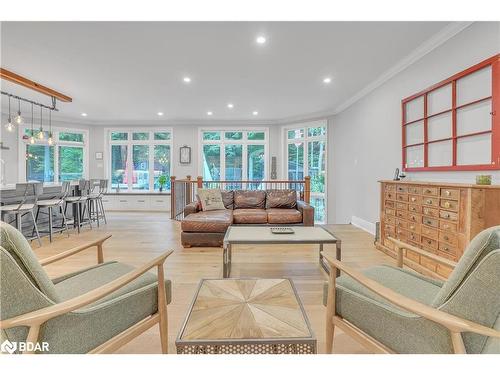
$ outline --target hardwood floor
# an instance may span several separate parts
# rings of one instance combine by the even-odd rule
[[[104,244],[104,260],[115,260],[137,266],[141,265],[166,250],[173,249],[174,253],[166,260],[165,277],[173,281],[173,299],[168,308],[169,314],[169,352],[175,354],[175,340],[198,284],[201,278],[222,278],[222,248],[194,248],[184,249],[180,244],[180,223],[169,219],[168,214],[147,212],[108,212],[108,223],[92,230],[84,229],[80,235],[71,229],[69,238],[64,234],[57,235],[51,245],[45,237],[41,248],[33,241],[34,252],[41,258],[48,257],[107,233],[114,235]],[[305,308],[313,330],[317,337],[319,354],[324,352],[324,329],[325,309],[322,304],[322,290],[326,276],[318,263],[318,246],[298,245],[290,246],[272,245],[270,246],[235,246],[233,252],[232,277],[245,276],[249,277],[278,278],[287,277],[292,279]],[[395,264],[393,259],[376,250],[373,244],[373,236],[351,225],[330,225],[331,230],[342,240],[342,258],[347,264],[360,269],[377,264]],[[45,267],[51,277],[71,272],[96,263],[96,250],[90,249],[60,262]],[[158,328],[155,326],[120,349],[118,353],[161,353]],[[334,353],[367,353],[367,351],[352,339],[337,329]],[[334,253],[334,246],[325,245],[325,250]]]

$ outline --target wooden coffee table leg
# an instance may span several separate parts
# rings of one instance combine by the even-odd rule
[[[223,278],[227,278],[230,276],[231,262],[231,245],[227,243],[226,242],[223,246]]]
[[[325,264],[324,259],[322,254],[323,250],[323,245],[321,242],[319,245],[319,261],[320,265],[327,274],[328,275],[330,271],[329,270],[328,266]]]
[[[336,246],[336,259],[340,261],[341,261],[341,240],[337,239]],[[340,275],[340,269],[337,268],[337,273],[336,277],[339,277]]]

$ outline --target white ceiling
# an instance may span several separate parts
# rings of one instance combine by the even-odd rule
[[[1,22],[1,66],[73,97],[73,103],[59,103],[59,117],[92,123],[150,123],[154,121],[273,121],[331,113],[433,36],[449,26],[449,22],[100,22]],[[2,80],[2,90],[50,103],[47,98]],[[254,39],[261,34],[267,37],[266,45],[258,45]],[[321,79],[332,76],[332,83],[326,86]],[[187,74],[193,81],[187,85],[181,80]],[[228,102],[235,103],[232,111],[225,106]],[[157,115],[158,110],[166,113],[161,119]],[[209,110],[215,113],[210,118],[205,114]],[[89,113],[87,118],[80,117],[82,112]],[[254,110],[259,112],[258,116],[251,115]],[[3,99],[2,108],[7,108]]]

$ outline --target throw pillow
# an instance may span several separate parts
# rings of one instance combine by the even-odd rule
[[[223,203],[221,191],[218,189],[198,189],[198,196],[201,203],[202,211],[218,210],[225,209],[225,207]]]

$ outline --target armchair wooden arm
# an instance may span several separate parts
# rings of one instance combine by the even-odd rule
[[[403,268],[403,250],[409,250],[417,253],[428,258],[444,265],[454,268],[456,267],[457,263],[443,257],[433,254],[421,249],[388,236],[388,240],[394,243],[396,248],[397,254],[397,263],[398,267]]]
[[[373,292],[377,294],[398,307],[435,322],[447,328],[451,333],[452,342],[455,353],[465,353],[465,349],[461,334],[463,332],[471,332],[486,336],[500,338],[500,331],[479,324],[447,313],[432,307],[423,304],[410,298],[404,296],[392,290],[369,278],[339,261],[329,254],[323,252],[324,259],[328,262],[332,270],[331,274],[335,275],[337,269],[339,269]],[[333,303],[335,297],[335,283],[334,278],[330,277],[328,292],[328,299],[332,296]],[[331,316],[335,315],[335,307],[334,302],[332,306],[327,305],[327,309],[332,309]]]
[[[58,261],[80,252],[86,249],[96,246],[97,248],[97,260],[99,264],[103,263],[104,259],[103,258],[103,243],[113,235],[110,234],[95,240],[78,246],[68,250],[56,255],[40,260],[40,265],[44,266]]]
[[[174,252],[171,250],[154,259],[140,267],[122,276],[111,282],[91,291],[66,301],[38,310],[23,314],[19,316],[0,321],[0,329],[6,329],[21,326],[29,327],[28,342],[37,343],[40,328],[42,324],[51,319],[56,317],[83,307],[100,299],[124,286],[137,278],[156,266],[158,273],[158,308],[160,322],[163,320],[162,313],[166,313],[166,302],[163,265],[167,257]],[[162,348],[167,345],[162,341]],[[162,327],[160,323],[160,331]]]

